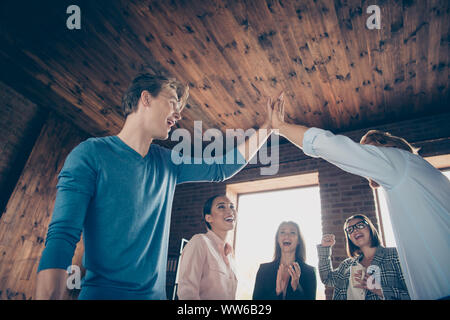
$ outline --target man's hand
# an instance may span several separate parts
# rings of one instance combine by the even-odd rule
[[[246,161],[250,161],[257,152],[266,141],[271,134],[273,129],[278,129],[278,127],[273,127],[273,117],[277,113],[273,110],[279,110],[281,106],[283,99],[283,92],[281,92],[278,98],[273,102],[271,98],[268,99],[266,106],[266,112],[265,119],[263,124],[256,133],[249,138],[243,143],[237,146],[238,150],[244,157]]]
[[[284,93],[283,91],[275,102],[274,102],[272,110],[271,123],[273,129],[280,129],[284,124],[284,108],[285,106]]]
[[[266,118],[264,123],[261,128],[270,129],[268,130],[275,129],[279,129],[281,124],[284,123],[284,93],[283,90],[275,101],[270,96],[266,105]]]
[[[298,147],[303,149],[303,141],[304,133],[310,128],[300,125],[290,124],[285,122],[284,119],[285,112],[284,110],[285,104],[283,92],[282,92],[276,101],[272,102],[272,100],[268,101],[268,106],[270,105],[270,111],[268,107],[268,112],[272,114],[269,115],[271,122],[271,129],[277,130],[278,129],[277,133],[287,139],[292,143]]]
[[[67,281],[68,275],[66,270],[60,269],[47,269],[40,271],[37,275],[36,287],[35,298],[33,299],[40,300],[60,300],[66,298],[67,292]]]

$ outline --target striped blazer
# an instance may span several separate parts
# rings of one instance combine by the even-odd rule
[[[378,246],[374,257],[371,264],[379,267],[380,273],[380,280],[381,286],[385,300],[408,300],[410,299],[401,268],[396,248],[386,248]],[[323,247],[319,244],[317,247],[319,258],[319,273],[321,281],[327,286],[334,288],[333,300],[347,300],[347,292],[350,276],[350,267],[363,259],[363,255],[353,258],[349,258],[343,261],[337,269],[333,270],[331,260],[331,247]],[[380,300],[382,298],[370,291],[366,290],[365,300]]]

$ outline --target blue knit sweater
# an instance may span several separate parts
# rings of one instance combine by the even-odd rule
[[[152,143],[148,153],[144,158],[116,136],[100,138],[91,138],[78,145],[68,156],[58,178],[56,201],[46,240],[46,245],[37,271],[52,268],[65,269],[72,264],[74,250],[82,232],[85,248],[83,264],[87,271],[82,283],[80,299],[166,299],[166,268],[171,210],[176,185],[183,182],[204,181],[223,181],[238,172],[245,165],[245,161],[236,148],[233,152],[236,156],[234,164],[191,164],[174,164],[171,159],[171,151]]]

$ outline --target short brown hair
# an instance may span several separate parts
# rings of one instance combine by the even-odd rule
[[[160,92],[163,88],[168,87],[175,89],[179,97],[179,101],[181,105],[181,109],[185,106],[189,93],[189,87],[181,84],[180,82],[173,78],[168,78],[161,75],[154,75],[147,73],[137,75],[133,80],[125,92],[122,98],[122,111],[126,117],[131,113],[137,110],[139,100],[143,91],[147,90],[153,97],[157,97]]]
[[[378,232],[373,224],[370,219],[366,216],[362,214],[357,214],[347,218],[344,224],[344,231],[346,235],[346,249],[348,257],[356,257],[362,253],[359,247],[354,244],[350,239],[350,235],[348,234],[346,230],[348,226],[349,221],[356,219],[360,219],[365,222],[368,226],[370,231],[371,241],[371,247],[377,247],[381,245],[381,243]]]
[[[391,135],[389,132],[385,132],[377,130],[370,130],[361,138],[360,143],[363,144],[374,144],[378,146],[389,147],[393,147],[405,150],[410,152],[414,154],[418,154],[419,148],[415,148],[408,142],[403,138]]]

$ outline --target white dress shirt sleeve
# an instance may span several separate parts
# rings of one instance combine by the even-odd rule
[[[304,153],[312,157],[319,157],[335,165],[345,171],[353,174],[369,178],[388,189],[393,187],[399,183],[405,172],[405,160],[402,154],[402,151],[395,148],[391,148],[360,144],[343,135],[334,135],[332,132],[317,128],[310,128],[305,132],[303,140],[303,149]]]

